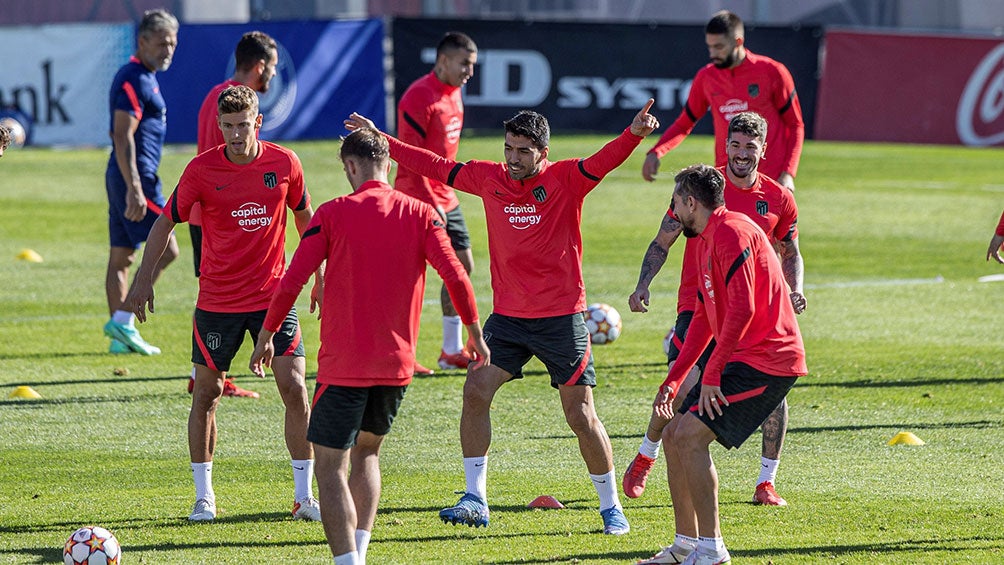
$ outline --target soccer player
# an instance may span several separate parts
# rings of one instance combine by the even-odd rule
[[[738,448],[783,399],[798,377],[807,374],[804,349],[789,291],[776,251],[763,230],[744,213],[726,210],[723,196],[725,180],[720,171],[706,165],[694,165],[676,174],[672,208],[686,238],[695,238],[699,285],[692,320],[676,363],[671,367],[653,402],[653,413],[670,421],[663,433],[676,533],[673,544],[643,563],[723,564],[731,561],[720,531],[718,503],[718,478],[709,449],[713,440],[728,448]],[[677,411],[672,405],[683,381],[713,337],[717,342],[703,373],[701,385],[692,387]]]
[[[154,311],[153,272],[176,224],[187,220],[195,203],[201,204],[203,215],[203,256],[193,331],[192,361],[197,371],[188,426],[188,439],[197,500],[189,519],[196,522],[215,519],[216,507],[212,484],[213,454],[217,440],[216,409],[223,392],[223,379],[247,332],[256,340],[273,293],[285,269],[286,208],[291,208],[298,233],[303,234],[313,214],[299,159],[291,150],[256,138],[262,121],[256,92],[244,85],[225,88],[218,98],[219,123],[227,143],[197,156],[189,163],[162,214],[153,225],[143,260],[126,302],[141,322],[146,320],[145,306]],[[273,343],[280,354],[272,365],[277,387],[285,407],[285,442],[292,459],[295,490],[292,514],[297,519],[320,520],[317,500],[312,497],[313,450],[306,438],[309,410],[305,376],[304,348],[295,309],[287,312]],[[318,305],[312,299],[311,312]]]
[[[988,247],[986,259],[989,261],[991,257],[999,263],[1004,264],[1004,256],[1001,255],[1001,249],[1004,244],[1004,214],[1003,212],[998,225]]]
[[[108,203],[110,246],[105,285],[110,318],[103,331],[111,340],[109,352],[116,353],[160,354],[160,349],[147,343],[140,335],[134,324],[135,316],[122,304],[127,295],[129,270],[135,259],[135,254],[148,235],[165,202],[160,179],[157,175],[166,129],[166,107],[155,73],[169,69],[177,44],[178,20],[165,10],[150,10],[145,13],[138,27],[136,52],[117,73],[110,88],[111,137],[113,146],[106,170],[105,180]],[[172,233],[151,274],[153,281],[179,254],[177,243]]]
[[[729,210],[745,213],[760,226],[779,250],[783,271],[795,312],[800,314],[807,306],[803,292],[804,267],[798,244],[797,220],[798,212],[793,193],[765,175],[757,173],[763,155],[767,129],[766,121],[755,112],[744,112],[733,117],[728,126],[727,149],[728,165],[718,168],[725,176],[724,198]],[[775,490],[776,476],[787,426],[788,410],[786,401],[782,401],[763,424],[761,466],[753,497],[755,504],[782,506],[788,504]],[[646,312],[650,296],[648,287],[665,262],[670,248],[683,230],[681,225],[670,209],[664,217],[658,233],[646,252],[635,291],[628,299],[631,311]],[[677,358],[693,315],[693,301],[699,285],[695,253],[696,243],[688,239],[685,249],[677,303],[678,314],[670,343],[668,359],[671,367]],[[666,422],[653,414],[638,453],[624,474],[622,485],[626,495],[634,499],[643,493],[648,475],[655,463]],[[695,383],[700,371],[706,364],[710,349],[698,361],[692,374],[684,384],[687,390]]]
[[[769,126],[768,149],[759,171],[793,190],[804,137],[804,125],[800,105],[790,73],[784,65],[768,57],[757,55],[747,49],[744,40],[744,24],[738,16],[728,11],[720,11],[714,15],[706,26],[706,40],[711,62],[700,70],[693,80],[684,110],[649,152],[643,166],[642,173],[644,180],[653,181],[658,171],[660,160],[666,153],[678,146],[691,131],[698,120],[710,109],[715,133],[715,166],[720,167],[726,164],[725,144],[729,120],[741,111],[755,111],[765,118]]]
[[[464,388],[460,430],[467,489],[456,506],[441,510],[440,517],[445,522],[487,527],[490,518],[487,502],[487,456],[491,439],[490,405],[498,389],[508,381],[523,377],[522,368],[534,355],[548,368],[552,387],[557,389],[566,421],[577,437],[579,448],[599,498],[605,534],[622,535],[630,530],[619,501],[609,438],[595,411],[592,389],[596,382],[587,329],[582,314],[586,307],[582,267],[581,214],[584,198],[599,184],[603,177],[626,160],[637,145],[659,125],[657,119],[647,112],[655,100],[650,100],[621,134],[589,158],[548,162],[550,129],[546,117],[526,109],[505,122],[504,163],[481,161],[458,163],[389,137],[391,156],[402,166],[482,198],[486,216],[493,295],[493,311],[482,328],[492,352],[492,364],[469,369]],[[374,127],[369,120],[354,113],[346,123],[346,128]]]
[[[468,331],[467,352],[478,357],[478,366],[490,362],[490,353],[481,335],[474,293],[468,276],[453,250],[442,220],[432,206],[398,192],[387,183],[390,166],[388,143],[376,129],[357,129],[343,140],[339,156],[354,192],[319,206],[271,302],[251,360],[251,370],[261,375],[273,356],[272,339],[311,273],[325,261],[327,271],[339,273],[326,281],[321,322],[321,346],[318,356],[317,384],[307,438],[313,443],[317,459],[317,476],[324,528],[335,563],[364,563],[381,489],[379,450],[411,381],[425,285],[426,262],[432,264],[443,278]]]
[[[235,48],[235,72],[231,78],[213,87],[203,101],[198,118],[197,154],[224,144],[225,140],[219,124],[217,104],[219,94],[228,87],[243,84],[258,92],[264,93],[268,90],[271,79],[275,76],[278,59],[277,45],[273,38],[261,31],[252,31],[244,34]],[[201,208],[197,203],[193,208],[188,221],[193,253],[195,276],[199,278],[202,246]],[[223,396],[257,398],[259,393],[240,388],[229,378],[225,378]],[[193,390],[195,378],[194,366],[188,386],[189,394]]]
[[[437,47],[435,64],[432,71],[412,83],[402,96],[397,109],[398,138],[406,143],[423,148],[451,160],[456,160],[464,115],[461,87],[473,76],[477,57],[477,46],[471,38],[461,32],[448,32],[440,41]],[[445,219],[451,243],[466,271],[470,273],[473,267],[473,258],[468,230],[456,195],[452,187],[440,181],[426,178],[404,167],[398,169],[394,185],[396,189],[433,205]],[[441,369],[465,369],[472,360],[464,354],[461,330],[461,319],[454,308],[444,284],[441,288],[443,337],[442,348],[438,363]],[[433,372],[416,363],[416,374],[430,374]]]
[[[0,157],[2,157],[4,152],[9,146],[11,142],[11,134],[9,130],[1,125],[0,126]]]

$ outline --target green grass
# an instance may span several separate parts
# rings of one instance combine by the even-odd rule
[[[978,277],[1002,271],[984,261],[985,248],[1003,205],[999,150],[808,142],[803,153],[797,194],[809,306],[800,319],[811,371],[789,395],[792,415],[777,487],[791,506],[776,510],[748,504],[758,467],[759,435],[732,453],[712,447],[721,480],[722,531],[736,563],[1004,563],[1004,450],[1004,361],[1000,344],[1002,283],[978,283]],[[192,494],[185,430],[190,397],[183,391],[189,367],[190,315],[196,292],[187,230],[178,230],[183,255],[157,285],[157,311],[141,331],[165,353],[151,358],[106,355],[103,279],[107,255],[106,205],[102,182],[107,150],[11,150],[0,162],[0,542],[0,563],[59,562],[63,540],[78,526],[96,522],[114,531],[124,547],[126,563],[331,563],[320,525],[289,520],[293,481],[281,436],[282,406],[271,380],[257,382],[246,369],[248,346],[233,363],[238,384],[262,392],[261,400],[224,399],[220,412],[215,484],[221,515],[215,524],[188,525]],[[647,556],[672,539],[672,513],[661,461],[643,498],[623,501],[633,532],[620,538],[601,536],[596,497],[547,377],[535,360],[526,379],[504,386],[496,400],[489,490],[493,513],[489,529],[444,526],[435,515],[463,486],[458,426],[463,375],[457,371],[415,381],[382,451],[384,490],[369,555],[371,563],[625,563]],[[650,313],[629,313],[626,304],[645,250],[668,204],[673,169],[711,157],[710,139],[694,137],[664,159],[662,176],[655,185],[640,181],[641,149],[588,197],[583,222],[588,299],[615,305],[625,318],[623,336],[613,345],[596,348],[598,410],[612,439],[618,474],[634,456],[656,388],[664,376],[660,339],[674,320],[680,253],[677,248],[653,286]],[[301,156],[315,204],[349,191],[336,156],[337,143],[291,143]],[[483,318],[491,310],[483,212],[478,200],[461,196],[476,253],[474,281]],[[431,274],[419,359],[433,365],[439,349],[438,281]],[[591,154],[608,138],[560,136],[551,143],[553,159]],[[465,138],[462,158],[501,158],[501,139]],[[193,148],[169,148],[161,171],[166,187],[173,187]],[[317,321],[302,316],[311,376],[316,369]],[[568,509],[531,512],[525,505],[539,494],[554,494]],[[885,445],[900,430],[912,431],[927,442],[922,448]],[[43,396],[39,401],[6,399],[16,385],[30,385]],[[13,259],[22,248],[33,248],[46,259],[37,265]]]

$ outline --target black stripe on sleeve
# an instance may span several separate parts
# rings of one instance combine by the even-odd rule
[[[688,104],[685,104],[684,109],[684,110],[691,121],[695,123],[699,120],[698,119],[690,109]]]
[[[601,180],[600,177],[596,177],[596,176],[589,173],[585,170],[583,164],[585,159],[580,159],[578,162],[578,168],[581,174],[591,181],[598,182]]]
[[[300,211],[306,209],[308,202],[308,195],[306,191],[305,191],[300,201],[294,209],[296,211]]]
[[[794,99],[796,95],[796,91],[794,89],[789,96],[789,97],[785,104],[779,110],[779,114],[782,114],[789,110],[793,103]]]
[[[464,163],[457,163],[450,172],[448,176],[446,184],[453,187],[456,177],[464,165]]]
[[[319,234],[322,226],[318,225],[313,227],[306,230],[301,237],[301,240],[305,239],[308,237]]]
[[[177,186],[170,199],[171,205],[170,214],[172,221],[176,224],[181,222],[180,215],[178,210],[177,195]]]
[[[751,250],[748,246],[742,252],[736,259],[730,267],[728,272],[725,278],[725,284],[727,285],[734,274],[751,255]]]
[[[414,128],[421,138],[426,139],[426,133],[424,129],[420,125],[417,121],[406,112],[404,112],[403,116],[405,120],[410,126]]]

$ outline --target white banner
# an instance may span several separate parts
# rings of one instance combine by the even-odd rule
[[[0,58],[3,68],[0,78],[0,108],[15,107],[31,118],[31,143],[39,145],[110,145],[109,128],[108,90],[117,70],[135,50],[134,28],[132,24],[69,24],[22,27],[0,27]]]

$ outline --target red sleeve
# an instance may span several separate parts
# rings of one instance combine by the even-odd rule
[[[385,133],[384,135],[389,142],[391,158],[403,166],[423,176],[437,180],[446,184],[450,184],[451,173],[455,168],[459,168],[463,164],[445,158],[425,149],[406,143]]]
[[[797,223],[798,219],[798,214],[797,205],[793,193],[785,187],[781,187],[783,191],[783,203],[775,229],[774,238],[779,241],[792,241],[798,237]]]
[[[419,100],[416,92],[408,90],[399,103],[397,116],[398,132],[398,138],[405,143],[422,148],[428,148],[427,133],[429,129],[431,104],[427,104]],[[427,203],[435,205],[435,198],[428,178],[423,176],[418,179],[414,188],[418,189],[412,195]]]
[[[995,234],[999,236],[1004,236],[1004,213],[1002,213],[1002,215],[996,230]]]
[[[305,185],[301,161],[296,154],[291,151],[289,153],[291,159],[290,182],[290,186],[287,195],[287,206],[294,211],[298,211],[306,209],[310,204],[310,197]]]
[[[792,77],[786,67],[780,63],[776,63],[780,88],[776,89],[776,98],[775,103],[786,130],[785,165],[784,170],[794,177],[797,173],[804,139],[805,128],[800,104]]]
[[[674,398],[680,394],[679,388],[704,351],[710,343],[713,335],[704,310],[703,300],[697,300],[695,309],[681,349],[663,384],[672,387]]]
[[[290,263],[273,296],[262,327],[273,332],[278,331],[303,288],[320,266],[327,255],[328,246],[327,235],[323,227],[323,212],[313,216],[304,233]]]
[[[732,356],[740,340],[750,326],[755,309],[754,270],[756,247],[743,235],[733,231],[725,232],[726,224],[721,224],[716,232],[715,268],[723,273],[732,273],[725,281],[726,305],[724,318],[720,323],[720,329],[716,339],[716,345],[703,374],[703,382],[711,386],[721,386],[721,373],[725,365]]]
[[[593,182],[588,185],[588,189],[595,187],[606,175],[625,161],[644,138],[631,133],[630,128],[626,128],[619,136],[606,144],[597,152],[591,156],[580,161],[578,168],[583,175]]]
[[[433,211],[434,217],[428,218],[428,228],[426,232],[425,253],[428,261],[442,278],[453,304],[463,323],[469,325],[478,322],[478,314],[473,287],[464,267],[457,257],[444,226],[437,214]]]
[[[692,82],[687,101],[682,112],[669,128],[664,132],[657,143],[649,152],[661,158],[667,153],[678,146],[690,133],[698,121],[707,113],[710,103],[704,95],[703,80],[703,72],[699,71]]]

